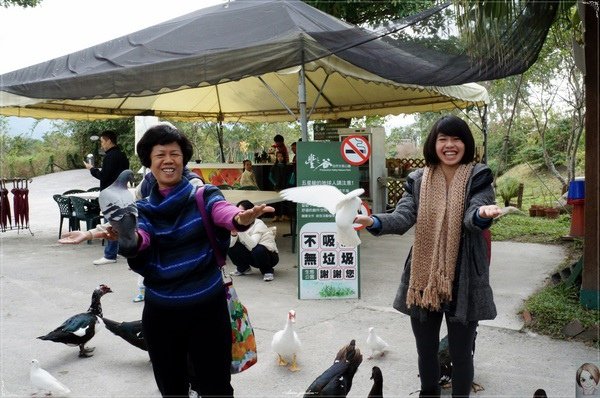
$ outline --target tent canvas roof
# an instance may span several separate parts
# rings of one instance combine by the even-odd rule
[[[330,119],[368,115],[380,115],[442,110],[483,104],[489,101],[486,89],[474,83],[452,86],[425,86],[390,80],[369,70],[368,64],[377,61],[378,54],[369,51],[387,46],[381,43],[355,51],[340,53],[321,42],[347,36],[356,40],[356,34],[342,34],[359,29],[297,0],[240,0],[199,10],[128,35],[61,57],[0,76],[0,114],[25,117],[75,119],[101,119],[146,114],[177,120],[274,121],[290,121],[299,119],[298,91],[300,64],[305,66],[307,107],[310,119]],[[348,43],[338,43],[338,49],[348,47]],[[362,41],[367,33],[361,31]],[[407,65],[398,64],[399,70]]]

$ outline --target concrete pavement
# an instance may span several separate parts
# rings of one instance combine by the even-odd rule
[[[108,285],[115,291],[102,299],[104,316],[119,321],[140,319],[143,304],[130,301],[136,292],[136,274],[129,270],[124,259],[110,265],[95,266],[90,263],[103,254],[100,242],[75,246],[57,244],[59,211],[51,195],[73,188],[86,189],[98,184],[84,169],[37,177],[30,185],[31,236],[27,230],[0,233],[1,291],[0,371],[2,396],[28,396],[34,392],[29,385],[29,360],[36,357],[42,366],[69,387],[74,397],[159,397],[147,354],[106,331],[99,333],[90,343],[96,347],[95,355],[88,359],[77,358],[78,349],[36,339],[59,325],[69,317],[88,308],[92,291],[100,282]],[[419,389],[416,351],[408,317],[391,308],[404,260],[412,241],[412,235],[375,238],[365,233],[361,234],[361,300],[297,300],[297,258],[291,251],[291,238],[282,236],[288,223],[277,223],[280,258],[273,282],[265,283],[258,273],[236,278],[234,283],[240,297],[248,308],[255,331],[259,352],[259,362],[246,372],[232,377],[237,397],[299,397],[314,379],[331,364],[337,350],[351,339],[355,339],[365,358],[354,379],[350,397],[366,397],[371,387],[371,367],[377,364],[383,371],[385,397],[405,397]],[[482,322],[478,332],[475,360],[475,381],[484,386],[485,390],[473,395],[481,397],[531,397],[537,388],[544,388],[550,397],[574,397],[575,371],[584,362],[600,363],[598,350],[581,342],[556,340],[520,331],[523,323],[517,314],[524,299],[544,284],[563,258],[562,248],[555,246],[494,241],[492,248],[491,279],[499,315],[495,320]],[[276,355],[269,350],[272,334],[283,328],[289,308],[297,311],[296,329],[303,344],[299,359],[300,372],[293,373],[276,365]],[[390,344],[389,353],[381,359],[367,360],[368,352],[365,342],[369,326],[375,326],[378,334]]]

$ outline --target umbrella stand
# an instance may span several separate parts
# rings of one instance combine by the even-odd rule
[[[25,229],[29,230],[30,234],[34,235],[30,228],[29,223],[28,185],[31,180],[18,177],[20,178],[0,178],[0,232],[5,232],[13,230],[19,231]],[[13,197],[12,216],[11,213],[11,207],[8,193],[12,193]],[[8,183],[12,183],[12,189],[9,191],[7,187]]]

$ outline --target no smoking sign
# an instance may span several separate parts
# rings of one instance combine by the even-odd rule
[[[356,135],[347,136],[342,142],[341,147],[341,154],[343,159],[348,163],[354,166],[358,166],[363,164],[368,161],[371,153],[371,148],[369,142],[364,136]]]

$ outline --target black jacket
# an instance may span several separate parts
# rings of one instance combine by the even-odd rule
[[[112,184],[123,170],[129,169],[129,160],[121,150],[116,146],[115,146],[106,151],[101,169],[93,167],[90,170],[91,175],[100,180],[100,190],[103,190]]]

